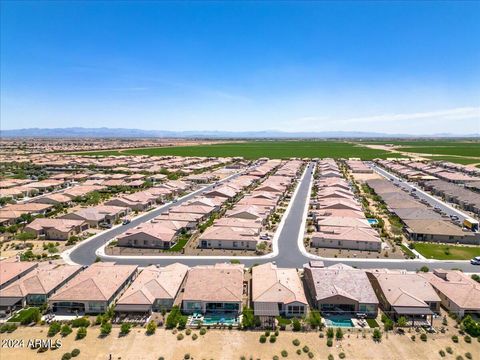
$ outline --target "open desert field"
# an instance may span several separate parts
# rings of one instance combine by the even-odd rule
[[[473,359],[477,359],[480,352],[480,343],[474,339],[469,345],[461,337],[459,343],[453,343],[448,333],[444,334],[428,335],[428,342],[422,342],[417,334],[415,342],[410,339],[411,334],[399,335],[388,334],[388,338],[384,335],[381,342],[375,343],[368,332],[364,339],[361,332],[346,332],[344,339],[339,341],[333,340],[333,347],[327,347],[325,338],[319,338],[319,332],[303,333],[281,332],[275,343],[267,342],[263,344],[259,343],[260,332],[230,330],[210,330],[204,335],[199,335],[197,340],[191,339],[196,330],[181,340],[177,340],[177,334],[173,334],[170,330],[158,329],[154,335],[147,336],[143,328],[133,329],[127,336],[119,337],[119,328],[114,328],[111,334],[104,338],[100,337],[98,328],[88,329],[88,336],[81,340],[75,340],[73,333],[62,339],[62,348],[37,354],[34,350],[24,348],[10,349],[1,348],[1,360],[50,359],[60,359],[65,352],[69,352],[76,348],[81,351],[76,359],[110,359],[120,359],[155,360],[161,358],[168,360],[177,360],[184,359],[186,354],[190,354],[190,359],[238,360],[243,359],[271,359],[275,357],[290,359],[326,359],[331,354],[336,359],[340,359],[340,353],[344,353],[346,359],[365,360],[426,359],[440,359],[439,351],[451,346],[453,353],[447,357],[453,359],[460,355],[464,357],[467,352],[473,355]],[[1,334],[1,339],[46,339],[47,327],[20,328],[10,335]],[[301,343],[298,347],[292,343],[297,338]],[[283,349],[288,353],[286,357],[281,356]],[[302,350],[305,345],[309,348],[307,353]],[[312,353],[314,357],[308,357],[308,352]],[[297,354],[298,349],[302,349],[301,354]]]

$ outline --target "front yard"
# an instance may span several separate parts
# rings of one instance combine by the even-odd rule
[[[429,243],[415,243],[414,248],[421,254],[428,259],[449,260],[469,260],[476,256],[480,256],[480,247],[470,246],[465,246],[449,245]]]

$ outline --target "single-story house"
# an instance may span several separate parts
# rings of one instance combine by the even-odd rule
[[[359,314],[364,314],[369,317],[375,318],[377,316],[379,303],[365,271],[342,264],[337,264],[324,268],[322,263],[319,267],[315,261],[308,264],[304,265],[304,281],[313,306],[323,313],[344,313],[353,317]]]
[[[189,268],[188,266],[179,263],[176,263],[163,267],[152,265],[145,268],[137,277],[116,303],[115,311],[123,313],[150,313],[154,311],[170,310],[174,304],[176,298],[184,281]]]
[[[379,301],[382,310],[391,318],[395,320],[401,317],[405,317],[412,325],[419,324],[432,324],[433,313],[439,313],[441,300],[429,282],[419,274],[402,270],[397,271],[377,269],[367,270],[367,274]],[[430,321],[427,320],[430,316]]]
[[[182,302],[182,309],[184,313],[193,313],[197,312],[214,314],[219,313],[230,314],[235,316],[241,314],[244,291],[244,266],[240,264],[229,264],[225,263],[205,266],[197,266],[189,270],[183,291]]]
[[[49,297],[53,295],[56,291],[82,270],[82,266],[78,265],[71,265],[56,263],[42,263],[24,276],[2,289],[0,293],[0,312],[4,312],[9,313],[15,310],[29,305],[36,306],[46,304]]]
[[[460,318],[468,314],[475,314],[480,315],[480,284],[467,275],[460,271],[456,270],[450,270],[436,269],[432,272],[424,273],[418,273],[431,284],[437,293],[441,300],[441,304],[451,313],[455,313]]]
[[[120,265],[110,262],[99,262],[91,265],[85,270],[81,272],[57,291],[48,301],[49,307],[56,313],[97,314],[105,312],[123,292],[128,285],[134,280],[137,274],[137,265]]]
[[[32,233],[38,237],[44,235],[45,239],[52,240],[68,240],[70,237],[86,231],[89,227],[88,223],[84,220],[77,220],[57,218],[37,218],[25,227],[24,231]]]
[[[266,263],[252,268],[252,278],[251,282],[252,302],[255,316],[259,316],[263,323],[273,325],[275,317],[279,316],[292,317],[302,317],[307,314],[308,304],[300,277],[295,268],[278,268],[274,263]]]

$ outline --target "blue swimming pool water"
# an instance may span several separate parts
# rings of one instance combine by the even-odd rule
[[[378,224],[378,220],[373,218],[368,218],[367,220],[371,226],[372,225]]]
[[[332,327],[353,327],[353,323],[352,323],[351,319],[347,318],[339,318],[332,317],[328,318],[325,318],[325,323],[326,321],[327,326]]]
[[[218,315],[205,315],[203,319],[203,324],[206,325],[222,324],[229,325],[237,325],[238,322],[236,317],[228,315],[220,314]]]

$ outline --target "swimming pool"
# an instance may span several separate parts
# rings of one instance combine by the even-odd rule
[[[368,218],[367,220],[370,225],[374,225],[378,224],[378,220],[374,218]]]
[[[329,327],[354,327],[353,323],[350,318],[343,318],[331,317],[329,318],[325,318],[325,322],[328,328]]]
[[[229,325],[238,325],[238,317],[226,314],[208,314],[203,317],[203,319],[202,323],[205,325],[214,325],[218,324]]]

